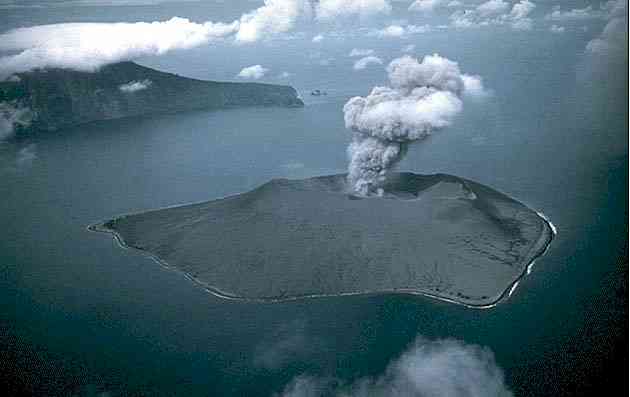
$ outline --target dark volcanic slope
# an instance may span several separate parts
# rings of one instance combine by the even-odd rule
[[[133,116],[198,109],[214,109],[249,106],[304,106],[293,87],[288,86],[254,83],[213,82],[187,78],[141,66],[131,62],[123,62],[105,66],[95,73],[81,72],[63,69],[49,69],[17,74],[18,78],[14,78],[0,83],[0,102],[10,103],[14,107],[29,109],[35,113],[33,128],[51,130],[87,122]],[[121,90],[121,86],[131,82],[150,82],[147,88],[133,92]]]
[[[525,272],[529,263],[544,251],[552,238],[552,229],[538,214],[517,201],[480,184],[449,175],[421,175],[402,173],[391,175],[386,197],[359,198],[345,193],[345,175],[338,175],[299,180],[273,180],[247,193],[213,201],[124,216],[94,227],[98,230],[114,231],[124,245],[146,251],[166,264],[186,273],[215,293],[225,297],[266,300],[282,300],[302,297],[356,293],[392,292],[420,293],[473,306],[486,306],[496,303]]]

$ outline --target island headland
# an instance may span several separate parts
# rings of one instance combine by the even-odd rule
[[[295,89],[289,86],[257,83],[221,82],[197,80],[159,71],[131,62],[121,62],[107,65],[94,72],[77,71],[68,69],[42,69],[14,74],[0,83],[0,111],[9,114],[6,119],[13,120],[16,132],[26,129],[45,130],[54,130],[90,122],[128,117],[206,109],[221,109],[238,107],[259,106],[299,107],[304,105]]]

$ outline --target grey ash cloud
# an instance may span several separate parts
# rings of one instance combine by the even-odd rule
[[[364,195],[383,193],[381,187],[385,179],[387,172],[399,162],[406,152],[408,145],[450,125],[454,118],[462,109],[464,96],[483,96],[485,91],[480,77],[465,74],[461,72],[457,63],[436,54],[427,56],[420,60],[406,56],[393,60],[387,67],[390,86],[376,87],[365,97],[353,97],[343,107],[346,128],[352,130],[353,138],[347,150],[349,159],[348,180],[351,190]]]

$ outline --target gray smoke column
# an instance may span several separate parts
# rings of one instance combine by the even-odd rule
[[[420,61],[408,55],[394,60],[388,65],[387,70],[390,86],[382,87],[374,87],[367,97],[352,97],[343,108],[346,128],[352,130],[353,138],[348,148],[349,164],[348,181],[352,190],[362,195],[383,194],[382,187],[387,171],[397,164],[405,154],[409,144],[426,137],[434,131],[441,129],[450,125],[453,119],[462,110],[464,95],[479,97],[486,95],[480,77],[461,73],[457,63],[435,54],[426,56]]]

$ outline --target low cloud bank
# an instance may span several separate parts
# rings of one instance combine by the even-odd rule
[[[431,13],[440,8],[447,7],[456,7],[462,5],[459,2],[447,0],[416,0],[408,7],[409,11],[421,12],[426,14]]]
[[[139,81],[131,81],[125,84],[123,84],[119,86],[119,90],[126,93],[133,93],[139,91],[144,90],[148,88],[152,85],[151,81],[147,79]]]
[[[19,52],[16,54],[0,58],[0,73],[9,74],[40,68],[52,67],[67,68],[83,71],[94,71],[103,65],[150,55],[160,55],[178,49],[189,49],[228,36],[238,29],[238,22],[228,24],[207,22],[202,24],[192,22],[188,19],[176,17],[164,22],[112,23],[70,23],[47,25],[16,29],[0,35],[0,51]]]
[[[428,25],[401,25],[393,24],[395,25],[390,25],[382,29],[370,32],[369,35],[374,36],[381,38],[397,38],[406,37],[413,34],[425,33],[431,31],[431,27]]]
[[[367,56],[374,55],[374,50],[372,49],[362,49],[354,48],[350,51],[349,56],[352,57],[362,57]]]
[[[358,60],[354,63],[353,68],[355,70],[361,70],[366,69],[369,65],[376,64],[382,64],[383,62],[381,58],[374,56],[367,56]]]
[[[430,341],[420,336],[412,346],[397,359],[391,362],[381,376],[362,378],[349,385],[344,385],[335,380],[304,375],[295,378],[285,388],[281,395],[283,397],[304,397],[328,395],[342,397],[357,397],[370,396],[375,397],[396,396],[439,397],[437,396],[462,397],[480,396],[489,397],[512,397],[513,395],[505,383],[503,372],[498,366],[490,349],[451,339]]]
[[[259,64],[243,68],[238,74],[237,77],[248,79],[259,79],[263,77],[267,73],[269,69],[263,67]]]
[[[461,73],[457,63],[435,54],[423,58],[421,62],[409,56],[405,56],[395,59],[388,65],[387,70],[390,86],[375,87],[368,96],[351,98],[343,107],[345,126],[352,131],[353,138],[347,150],[349,159],[348,180],[351,189],[362,195],[382,194],[382,185],[388,171],[402,159],[410,143],[425,138],[434,131],[449,126],[454,118],[462,109],[464,96],[480,97],[486,94],[480,77]]]
[[[506,25],[516,30],[527,30],[531,29],[533,25],[533,21],[530,17],[530,15],[537,5],[528,0],[521,0],[515,3],[510,8],[510,4],[503,0],[489,0],[473,8],[457,11],[450,16],[452,26],[461,29],[492,25]]]
[[[588,6],[583,8],[579,9],[564,10],[558,9],[553,10],[552,12],[545,16],[545,19],[564,22],[565,21],[582,20],[600,17],[600,14],[594,10],[592,6]]]
[[[392,6],[388,0],[318,0],[316,7],[316,17],[320,20],[329,21],[341,17],[345,17],[355,15],[362,17],[368,17],[379,14],[388,14],[392,10]]]
[[[487,17],[488,16],[496,16],[509,10],[510,4],[503,0],[490,0],[483,3],[476,7],[477,12],[478,12],[483,16]]]
[[[388,14],[392,7],[388,0],[321,0],[314,2],[307,0],[265,0],[262,6],[244,14],[231,22],[193,22],[185,18],[174,17],[165,21],[126,23],[66,23],[36,26],[16,29],[0,34],[0,51],[12,54],[0,58],[0,78],[35,69],[57,67],[91,72],[107,64],[149,56],[160,55],[175,50],[188,49],[220,40],[229,40],[236,44],[252,43],[292,29],[300,18],[309,20],[315,19],[328,21],[339,17],[356,16],[364,17],[382,13]]]

